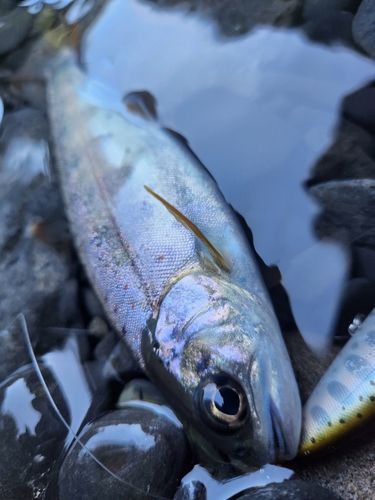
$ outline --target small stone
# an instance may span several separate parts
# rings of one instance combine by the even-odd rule
[[[46,147],[49,137],[49,127],[45,115],[38,111],[26,108],[16,112],[5,114],[1,126],[0,147],[0,230],[2,237],[0,243],[0,330],[8,328],[19,314],[24,312],[32,340],[36,330],[48,326],[56,326],[65,327],[80,324],[80,313],[76,301],[66,301],[66,289],[69,296],[71,290],[71,270],[73,266],[71,243],[68,232],[61,231],[61,225],[56,232],[57,214],[63,213],[63,205],[57,180],[52,174],[50,179],[45,173],[45,158],[40,153],[40,146]],[[26,150],[8,149],[16,140],[31,147]],[[65,237],[59,239],[48,237],[50,230]]]
[[[116,378],[120,380],[127,381],[132,378],[143,375],[143,372],[133,357],[130,350],[121,338],[117,343],[108,357],[103,370],[105,375],[110,378]]]
[[[375,87],[372,82],[370,85],[362,88],[346,97],[343,101],[343,114],[345,118],[367,129],[370,133],[375,135]]]
[[[353,16],[356,11],[361,0],[333,0],[329,2],[322,0],[306,0],[303,5],[302,16],[304,22],[303,27],[311,39],[326,43],[331,43],[335,41],[339,41],[344,42],[350,45],[354,45],[352,30],[352,26]]]
[[[198,481],[192,481],[188,484],[185,484],[179,488],[175,496],[174,495],[174,500],[207,500],[207,491],[205,485]]]
[[[1,16],[0,17],[0,55],[4,54],[16,48],[26,38],[32,27],[34,19],[32,15],[28,13],[26,9],[16,8],[14,10]]]
[[[363,0],[360,5],[353,21],[352,30],[354,39],[358,45],[364,49],[372,58],[375,58],[375,0]]]
[[[308,184],[314,184],[321,183],[333,180],[356,179],[370,178],[375,179],[375,159],[374,136],[363,128],[344,119],[340,123],[333,143],[316,164],[312,172],[312,178]]]
[[[66,436],[68,432],[53,408],[38,378],[33,366],[29,365],[19,370],[2,384],[0,390],[0,497],[15,500],[34,500],[38,491],[44,495],[46,490],[54,489],[53,479],[57,463],[64,446]],[[63,398],[59,387],[47,368],[42,367],[41,371],[54,401],[66,419],[68,419],[68,409]]]
[[[86,448],[82,448],[79,443],[75,443],[70,450],[60,470],[59,485],[60,500],[70,500],[75,497],[84,500],[97,500],[105,498],[120,500],[127,498],[134,500],[147,498],[148,494],[172,499],[180,481],[190,464],[190,457],[188,445],[182,429],[167,418],[153,411],[139,408],[128,408],[124,410],[118,410],[105,415],[85,426],[79,437]],[[87,450],[93,454],[97,460],[114,474],[111,474],[94,460]]]
[[[317,200],[322,206],[323,210],[316,222],[316,229],[317,233],[320,238],[332,238],[343,243],[348,245],[353,243],[371,248],[375,247],[375,181],[368,179],[354,179],[356,180],[333,181],[313,186],[309,191]]]
[[[90,322],[88,328],[89,332],[93,335],[99,338],[101,338],[105,337],[108,333],[108,326],[106,322],[101,318],[99,316],[95,316]]]
[[[273,484],[257,489],[252,489],[240,496],[236,496],[236,499],[241,500],[317,500],[342,500],[342,497],[321,486],[316,483],[310,482],[305,482],[298,480],[292,480],[277,484]]]
[[[165,405],[167,404],[164,398],[160,392],[153,383],[145,379],[133,379],[125,386],[121,394],[117,403],[117,408],[121,409],[127,406],[125,405],[131,401],[138,401],[136,400],[151,402],[160,405]]]

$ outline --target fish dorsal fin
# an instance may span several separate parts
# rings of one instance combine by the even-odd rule
[[[144,185],[144,188],[152,195],[161,202],[176,219],[179,222],[188,230],[192,232],[205,246],[214,260],[217,265],[223,270],[229,273],[231,269],[229,264],[223,256],[212,244],[208,239],[200,230],[196,225],[185,216],[176,208],[159,195],[150,189],[148,186]]]
[[[137,91],[129,93],[122,100],[126,107],[129,112],[140,116],[148,120],[157,120],[157,110],[156,112],[157,103],[155,98],[152,94],[147,91]]]

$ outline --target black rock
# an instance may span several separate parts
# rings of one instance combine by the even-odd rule
[[[108,378],[114,378],[123,381],[127,381],[135,377],[139,377],[144,374],[132,355],[130,350],[124,342],[120,338],[108,356],[107,360],[104,366],[103,371],[104,376]]]
[[[345,244],[355,244],[371,248],[375,248],[375,181],[367,179],[357,180],[333,181],[311,187],[310,192],[322,206],[323,210],[319,216],[316,223],[316,230],[319,237],[332,238]]]
[[[375,58],[375,0],[363,0],[354,18],[352,29],[354,38],[357,44],[369,54],[373,58]]]
[[[68,431],[51,405],[49,400],[40,383],[33,366],[28,365],[16,372],[0,386],[0,499],[13,500],[23,500],[39,498],[44,498],[46,491],[53,491],[57,482],[56,470]],[[42,373],[53,399],[66,419],[68,418],[68,411],[59,387],[47,368],[41,367]],[[54,498],[52,492],[50,498]]]
[[[59,483],[59,500],[77,499],[84,500],[103,500],[143,499],[150,495],[157,495],[167,498],[172,498],[182,477],[190,463],[190,459],[187,442],[181,427],[161,414],[142,408],[130,408],[119,410],[105,415],[87,425],[82,431],[79,437],[86,448],[77,443],[72,446],[60,470]],[[101,464],[111,471],[113,475],[95,461],[87,450],[91,452]]]
[[[332,145],[317,162],[312,172],[312,177],[307,184],[310,185],[321,183],[333,180],[375,178],[375,159],[374,136],[370,133],[360,126],[346,120],[342,120],[336,133],[336,136]]]
[[[219,31],[225,36],[232,37],[238,36],[248,32],[256,26],[261,25],[293,26],[299,14],[301,4],[301,0],[269,0],[266,2],[261,2],[257,0],[224,0],[219,2],[210,0],[175,0],[147,0],[151,3],[163,8],[168,8],[177,6],[182,4],[183,8],[200,12],[204,15],[212,19],[217,23]]]
[[[0,383],[8,377],[15,371],[23,366],[31,363],[31,359],[27,350],[20,324],[16,319],[8,328],[0,331]]]
[[[375,87],[373,83],[370,85],[362,88],[346,97],[343,102],[343,117],[365,128],[371,133],[375,135]]]
[[[157,404],[166,406],[167,402],[155,385],[150,381],[145,379],[135,378],[128,383],[123,389],[117,402],[117,408],[119,409],[126,408],[127,404],[131,401],[145,401]]]
[[[78,300],[73,300],[71,294],[75,287],[71,285],[73,264],[72,257],[72,245],[63,215],[63,207],[57,180],[53,175],[51,179],[43,173],[48,163],[48,123],[43,113],[30,109],[4,115],[0,131],[0,231],[2,236],[0,242],[0,329],[5,329],[11,324],[19,313],[24,313],[32,338],[36,328],[59,325],[63,327],[80,326],[80,315],[77,305]]]
[[[34,16],[25,9],[21,8],[15,8],[15,9],[0,16],[0,55],[4,54],[16,48],[26,37],[32,28],[34,20]]]
[[[268,486],[247,492],[240,496],[235,496],[236,500],[316,500],[342,500],[342,498],[329,490],[313,482],[305,482],[298,480],[294,480],[290,481],[285,481],[279,484],[272,484]]]
[[[326,43],[330,43],[336,41],[341,41],[351,45],[355,44],[352,33],[352,27],[353,15],[356,11],[361,0],[335,0],[328,2],[321,0],[306,0],[303,5],[302,16],[304,22],[303,27],[310,37],[314,40]]]
[[[205,486],[199,481],[193,481],[188,484],[185,484],[180,487],[174,497],[174,500],[207,500],[207,491]]]

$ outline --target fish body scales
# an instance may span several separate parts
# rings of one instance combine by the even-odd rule
[[[183,417],[232,459],[251,464],[275,461],[277,454],[292,458],[296,452],[300,429],[300,405],[298,391],[289,359],[276,319],[247,241],[235,215],[210,175],[186,146],[152,119],[128,102],[128,109],[99,102],[87,90],[87,79],[76,63],[73,52],[64,49],[51,63],[48,78],[48,102],[56,155],[66,208],[78,252],[88,275],[111,321],[141,367]],[[203,242],[150,193],[166,201],[203,233],[229,265],[225,269],[217,263]]]

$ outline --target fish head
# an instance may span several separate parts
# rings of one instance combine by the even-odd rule
[[[156,320],[149,335],[150,349],[146,364],[149,374],[174,409],[208,441],[237,465],[260,466],[281,459],[292,459],[297,452],[301,426],[301,405],[293,370],[273,312],[267,301],[231,283],[207,276],[189,275],[177,282],[166,295],[161,303]]]

